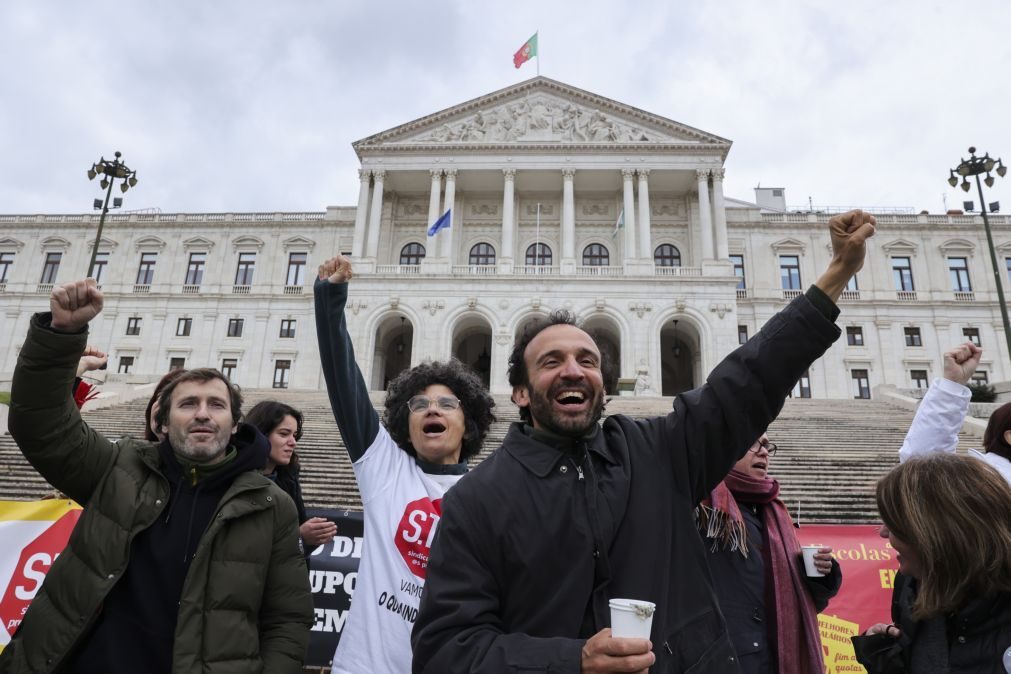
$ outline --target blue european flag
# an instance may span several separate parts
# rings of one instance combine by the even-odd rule
[[[443,215],[430,226],[427,232],[427,236],[434,236],[439,230],[451,227],[451,209],[448,209]]]

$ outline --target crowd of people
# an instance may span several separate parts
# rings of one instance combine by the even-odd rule
[[[604,414],[608,362],[572,313],[560,310],[534,322],[515,340],[507,367],[519,417],[491,457],[471,468],[495,418],[493,400],[476,374],[457,360],[421,363],[390,382],[380,419],[356,362],[345,311],[353,274],[351,261],[340,255],[321,263],[314,290],[317,335],[328,397],[362,497],[366,527],[353,604],[333,659],[333,672],[725,672],[815,674],[826,671],[817,618],[845,580],[831,548],[813,550],[806,565],[793,521],[769,472],[777,447],[766,432],[798,379],[839,337],[836,300],[862,264],[876,220],[859,210],[830,219],[832,260],[818,280],[715,368],[701,387],[678,395],[669,414],[649,419]],[[103,296],[93,279],[54,287],[48,312],[34,315],[14,373],[9,427],[23,454],[45,479],[85,508],[74,531],[0,659],[0,672],[300,672],[314,615],[306,564],[311,551],[335,538],[335,523],[306,515],[296,449],[303,432],[303,414],[280,400],[261,401],[243,414],[241,391],[216,369],[170,371],[155,387],[139,434],[110,441],[84,423],[77,408],[92,395],[80,375],[103,365],[107,356],[87,343],[88,326],[102,311]],[[931,384],[899,453],[900,464],[876,485],[882,535],[899,554],[891,617],[853,640],[857,656],[870,672],[1000,672],[1011,635],[1011,404],[992,414],[980,453],[954,454],[980,349],[970,342],[944,354],[944,376]],[[648,638],[612,634],[611,602],[619,597],[650,606]]]

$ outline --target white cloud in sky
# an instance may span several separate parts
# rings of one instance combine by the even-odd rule
[[[846,3],[730,0],[720,3],[647,1],[617,5],[612,2],[392,2],[371,4],[306,1],[283,3],[243,0],[94,4],[9,0],[0,5],[0,92],[0,149],[0,213],[83,212],[99,191],[83,174],[93,161],[119,148],[141,182],[127,197],[127,208],[158,207],[165,211],[321,210],[328,205],[354,205],[358,187],[353,141],[534,76],[534,62],[514,70],[510,56],[536,30],[540,30],[541,74],[734,140],[727,164],[727,195],[750,200],[755,184],[786,187],[790,203],[911,207],[940,212],[944,193],[953,208],[964,198],[944,180],[970,144],[1011,160],[1011,135],[1007,126],[1010,5],[996,0],[957,4],[908,0]],[[1011,199],[1011,193],[999,178],[987,200]]]

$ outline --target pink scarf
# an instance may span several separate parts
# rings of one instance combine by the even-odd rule
[[[721,547],[739,551],[746,558],[748,554],[745,525],[738,503],[763,505],[763,527],[766,540],[765,593],[767,608],[773,610],[775,630],[767,636],[777,652],[779,674],[820,674],[825,671],[815,606],[807,588],[800,559],[801,549],[787,508],[779,498],[779,486],[776,480],[755,478],[733,469],[697,509],[700,532],[710,540],[714,550]]]

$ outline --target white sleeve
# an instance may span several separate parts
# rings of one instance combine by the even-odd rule
[[[395,443],[384,426],[380,425],[375,440],[352,465],[364,506],[375,497],[391,488],[401,480],[404,473],[409,470],[415,460]]]
[[[903,462],[912,457],[935,452],[955,452],[958,442],[958,434],[967,413],[971,394],[968,388],[950,380],[938,378],[934,380],[920,403],[902,446],[899,451],[899,461]]]

